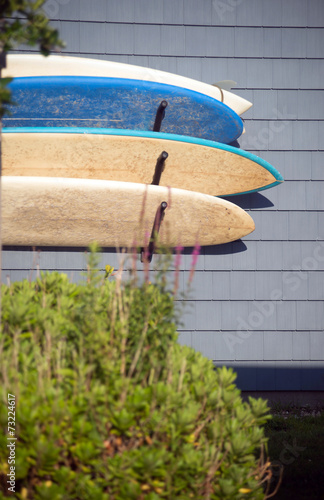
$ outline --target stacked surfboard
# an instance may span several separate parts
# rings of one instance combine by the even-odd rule
[[[3,152],[3,243],[7,245],[84,246],[95,240],[102,246],[154,248],[156,233],[160,244],[171,246],[211,245],[225,243],[241,238],[254,230],[253,220],[243,209],[217,196],[251,193],[274,186],[284,181],[276,169],[262,159],[230,145],[243,133],[243,125],[240,115],[250,107],[251,103],[221,88],[152,69],[111,62],[59,56],[18,55],[9,57],[5,76],[15,77],[10,85],[16,106],[12,107],[10,116],[4,119]]]

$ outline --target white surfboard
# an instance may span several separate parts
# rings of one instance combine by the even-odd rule
[[[157,211],[162,202],[166,202],[167,206],[159,235],[160,244],[170,246],[178,246],[211,245],[225,243],[238,239],[252,232],[255,228],[253,220],[244,210],[230,202],[204,194],[177,189],[124,182],[64,178],[22,177],[2,176],[2,241],[4,245],[45,246],[87,246],[95,240],[103,247],[145,247],[149,241]]]
[[[93,59],[76,57],[51,55],[47,57],[37,54],[11,54],[7,56],[7,66],[3,71],[3,77],[57,76],[82,76],[105,77],[121,78],[139,80],[162,83],[181,87],[198,92],[207,96],[212,97],[224,103],[240,115],[249,109],[253,105],[249,101],[220,87],[208,84],[192,79],[167,72],[144,67],[110,61],[106,61]]]

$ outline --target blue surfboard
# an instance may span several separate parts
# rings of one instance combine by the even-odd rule
[[[19,105],[10,107],[11,116],[3,119],[4,125],[8,127],[86,127],[124,129],[142,131],[153,131],[157,110],[162,100],[166,100],[168,104],[161,127],[160,132],[194,137],[229,144],[236,140],[243,132],[243,123],[239,116],[229,107],[217,100],[198,92],[175,86],[161,83],[120,78],[72,76],[41,76],[37,77],[18,77],[11,82],[12,98]]]

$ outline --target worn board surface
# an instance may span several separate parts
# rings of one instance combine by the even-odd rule
[[[230,108],[221,102],[211,97],[192,90],[163,83],[132,79],[83,76],[37,76],[33,77],[16,77],[9,85],[15,105],[10,106],[10,116],[3,118],[3,125],[16,127],[29,126],[51,127],[55,126],[76,127],[99,127],[151,131],[154,127],[157,111],[162,101],[167,101],[168,105],[165,111],[165,116],[161,125],[162,132],[191,136],[221,142],[228,144],[236,140],[243,132],[243,123],[239,116]]]
[[[270,164],[250,153],[246,153],[240,149],[217,143],[168,134],[154,133],[137,133],[133,131],[126,131],[122,136],[119,130],[82,128],[31,128],[4,129],[3,140],[3,175],[44,176],[115,180],[148,184],[152,182],[157,161],[163,151],[168,153],[164,168],[159,184],[217,196],[228,195],[260,190],[274,186],[282,182],[282,177]]]
[[[162,202],[168,202],[159,233],[159,243],[164,246],[171,247],[181,246],[185,247],[192,246],[199,241],[201,245],[212,245],[226,243],[240,238],[254,230],[254,221],[244,210],[229,202],[215,197],[185,190],[123,182],[97,180],[43,177],[3,176],[2,181],[2,240],[4,245],[37,246],[65,246],[84,247],[95,241],[102,247],[112,246],[118,248],[144,247],[148,245],[157,211]]]

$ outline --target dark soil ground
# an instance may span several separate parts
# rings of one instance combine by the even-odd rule
[[[281,469],[283,471],[282,480],[278,493],[271,498],[275,500],[324,500],[324,408],[298,407],[291,406],[286,408],[280,407],[271,409],[273,417],[266,425],[266,434],[269,438],[268,447],[268,454],[274,466],[272,483],[274,488],[278,481]]]

